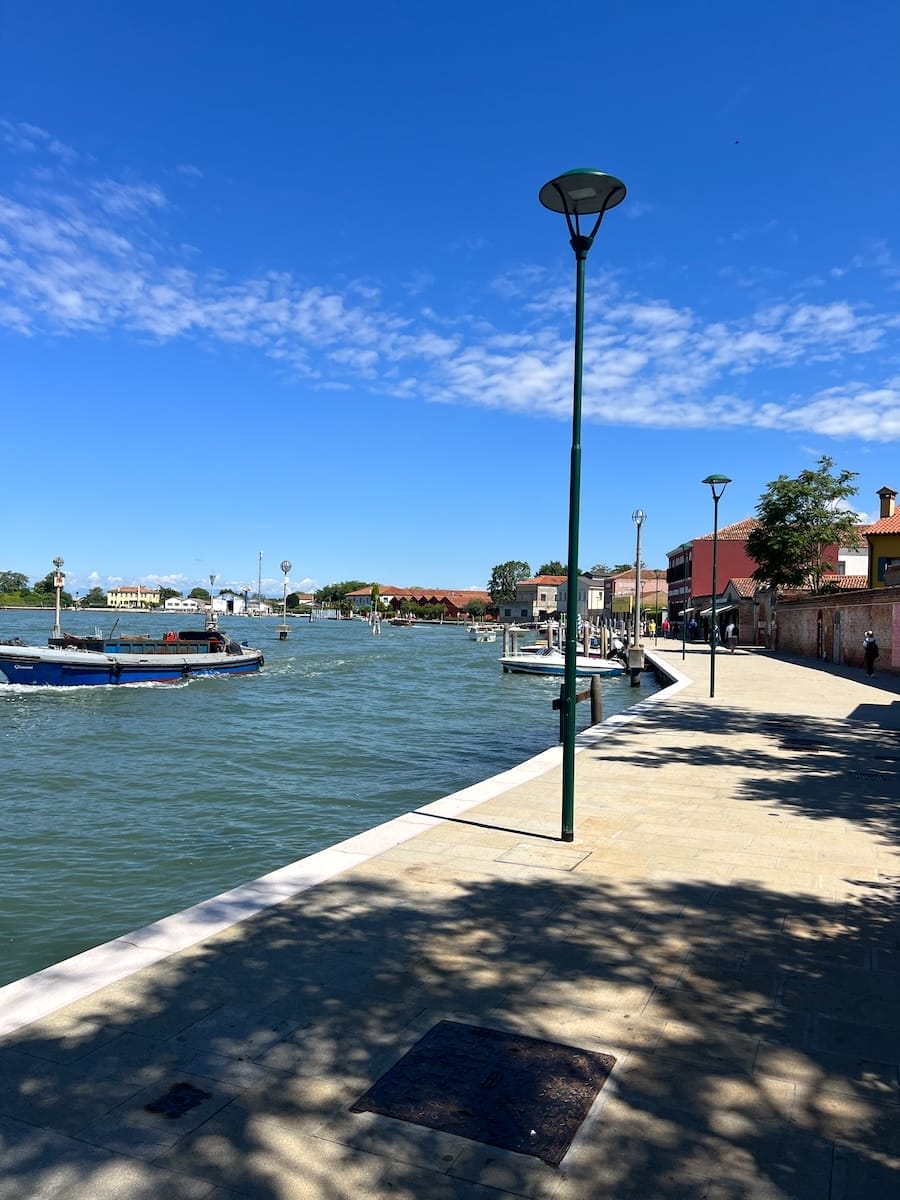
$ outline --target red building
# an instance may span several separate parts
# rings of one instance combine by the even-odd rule
[[[712,574],[713,534],[710,532],[668,552],[669,565],[667,575],[670,615],[673,620],[678,620],[685,609],[697,609],[710,603],[712,595]],[[746,552],[746,539],[758,523],[754,517],[719,528],[717,535],[717,591],[720,595],[730,579],[748,577],[756,570],[757,564]]]

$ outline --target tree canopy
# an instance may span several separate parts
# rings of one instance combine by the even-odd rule
[[[858,488],[851,483],[858,473],[845,470],[835,472],[833,459],[822,455],[815,469],[805,469],[795,479],[782,474],[768,484],[756,507],[758,525],[747,538],[746,551],[758,564],[752,576],[756,580],[777,587],[809,588],[815,593],[823,590],[823,575],[836,572],[838,565],[825,557],[826,550],[833,546],[853,548],[861,544],[856,529],[860,519],[856,512],[844,507],[849,497],[856,495]]]
[[[567,574],[567,568],[558,560],[552,560],[539,567],[536,573],[538,576],[543,575],[562,576]]]
[[[0,574],[0,593],[4,594],[9,593],[16,593],[28,590],[28,580],[27,576],[21,573],[12,571],[2,571]]]
[[[348,593],[356,591],[367,586],[366,581],[354,580],[331,583],[316,591],[314,598],[317,603],[327,606],[331,604],[337,605],[344,600]]]
[[[488,585],[488,591],[493,603],[507,602],[515,599],[517,583],[531,576],[531,570],[528,563],[520,560],[511,560],[494,566]]]

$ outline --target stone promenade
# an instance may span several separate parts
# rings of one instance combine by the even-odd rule
[[[719,653],[712,700],[707,649],[667,642],[652,651],[679,682],[629,715],[579,736],[574,843],[560,841],[560,750],[555,747],[522,767],[0,991],[0,1200],[337,1200],[394,1197],[410,1200],[859,1200],[900,1196],[900,680],[755,652]]]

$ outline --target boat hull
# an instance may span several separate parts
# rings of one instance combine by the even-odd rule
[[[237,675],[258,671],[263,664],[263,655],[258,650],[247,648],[238,653],[202,653],[157,655],[121,654],[33,647],[0,646],[0,670],[9,683],[42,686],[104,686],[134,683],[175,682],[196,676]]]
[[[562,655],[550,655],[538,653],[502,656],[499,660],[504,671],[540,675],[561,676],[565,675],[565,661]],[[578,656],[576,660],[576,676],[593,676],[610,677],[624,674],[625,668],[621,663],[605,659],[594,659]]]

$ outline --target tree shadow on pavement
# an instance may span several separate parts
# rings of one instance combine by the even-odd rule
[[[360,869],[293,898],[8,1038],[0,1048],[1,1196],[156,1200],[161,1194],[269,1199],[386,1196],[423,1200],[512,1195],[587,1200],[593,1197],[854,1197],[895,1194],[900,1183],[900,1034],[898,902],[888,886],[864,904],[847,906],[757,887],[664,882],[639,885],[545,869],[515,879],[489,878],[470,883],[422,873],[415,884]],[[355,1100],[429,1029],[446,1018],[616,1055],[614,1075],[560,1167],[396,1120],[348,1111]],[[158,1103],[180,1086],[184,1111],[165,1115]]]

